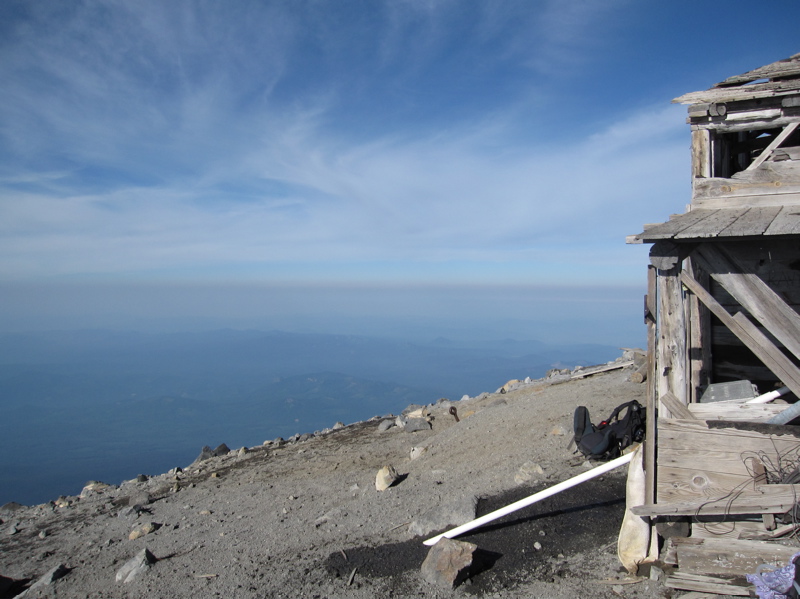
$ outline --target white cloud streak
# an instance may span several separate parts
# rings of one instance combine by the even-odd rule
[[[465,107],[461,116],[434,123],[392,122],[406,98],[392,96],[398,85],[416,85],[417,102],[436,61],[459,61],[454,42],[465,32],[477,32],[477,43],[495,44],[496,56],[486,55],[483,70],[491,70],[491,60],[520,65],[571,64],[592,26],[609,17],[608,3],[547,2],[544,10],[476,10],[460,20],[461,31],[448,24],[462,4],[450,2],[394,4],[358,19],[355,30],[336,31],[349,15],[326,21],[328,4],[309,3],[310,19],[290,4],[142,3],[83,3],[73,12],[56,4],[31,5],[34,15],[20,19],[11,41],[0,47],[0,73],[6,81],[9,100],[0,110],[0,178],[0,278],[158,271],[216,272],[227,267],[265,269],[277,264],[323,264],[357,279],[356,263],[425,263],[474,262],[476,277],[503,262],[553,263],[553,247],[570,257],[576,247],[623,245],[625,235],[638,232],[640,223],[653,220],[653,204],[671,204],[671,196],[685,197],[685,133],[680,109],[645,107],[622,118],[609,111],[604,125],[581,123],[568,142],[549,136],[520,135],[518,122],[534,123],[526,105],[531,86],[522,83],[515,96],[491,98],[488,115]],[[363,109],[365,96],[384,93],[364,114],[365,132],[340,127],[340,122],[360,122],[349,103]],[[543,34],[532,44],[522,23]],[[617,249],[593,253],[617,257]]]

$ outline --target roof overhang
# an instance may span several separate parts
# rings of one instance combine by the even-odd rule
[[[696,208],[685,213],[671,217],[668,222],[646,226],[644,232],[627,237],[627,243],[652,243],[664,240],[679,242],[707,241],[713,239],[721,239],[784,236],[800,235],[800,205],[786,205],[782,206],[771,206],[728,208]]]

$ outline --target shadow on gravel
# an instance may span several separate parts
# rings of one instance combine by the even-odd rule
[[[528,507],[458,538],[477,544],[480,552],[477,563],[464,587],[465,592],[478,595],[514,587],[521,582],[532,580],[553,581],[566,576],[575,577],[581,575],[566,563],[570,556],[585,552],[596,553],[602,550],[612,551],[625,509],[625,477],[620,474],[611,474],[590,481]],[[429,550],[421,537],[409,541],[374,547],[347,548],[346,557],[342,552],[330,553],[325,563],[327,572],[333,577],[347,578],[356,567],[359,576],[369,577],[396,578],[405,573],[419,569]],[[521,488],[480,500],[478,507],[478,516],[484,515],[539,491],[552,484]],[[541,550],[534,549],[535,542],[541,543]]]

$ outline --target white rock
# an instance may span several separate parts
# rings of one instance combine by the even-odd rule
[[[392,486],[397,480],[400,477],[392,465],[388,465],[379,470],[376,476],[376,490],[383,491]]]
[[[410,454],[410,460],[414,460],[420,457],[429,450],[425,447],[412,447]]]
[[[514,479],[516,484],[523,484],[534,480],[538,480],[544,474],[544,470],[540,464],[530,461],[528,461],[523,464],[515,475]]]
[[[140,551],[136,556],[127,562],[120,568],[116,574],[116,581],[126,583],[130,582],[137,576],[148,569],[151,565],[157,561],[156,557],[146,548]]]

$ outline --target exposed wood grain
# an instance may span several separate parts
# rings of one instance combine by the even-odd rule
[[[732,316],[704,289],[691,277],[682,272],[681,280],[711,311],[716,316],[787,386],[791,389],[796,396],[800,397],[800,370],[777,348],[769,340],[754,324],[741,314]]]
[[[770,235],[779,235],[800,234],[800,207],[794,206],[784,206],[775,218],[768,228],[765,234]]]
[[[798,86],[797,82],[792,80],[749,85],[743,88],[738,87],[726,88],[717,88],[685,94],[673,100],[674,103],[686,104],[731,102],[750,99],[771,98],[779,94],[795,90]]]
[[[658,415],[658,403],[656,376],[657,337],[656,333],[657,293],[657,269],[650,264],[647,269],[647,294],[645,303],[648,343],[647,363],[648,367],[646,404],[647,414],[645,425],[644,459],[645,477],[645,501],[649,503],[655,503],[656,465],[656,423]],[[651,533],[655,526],[651,524]]]
[[[786,512],[794,507],[800,497],[800,489],[793,491],[780,490],[781,485],[768,485],[756,491],[744,491],[728,501],[710,501],[704,498],[699,498],[689,501],[662,502],[633,507],[631,511],[637,515],[647,517],[684,515],[689,516],[721,516],[743,514],[761,514],[767,512],[778,514]]]
[[[678,274],[664,274],[659,270],[658,283],[658,309],[659,333],[656,374],[657,393],[659,397],[670,392],[682,405],[688,402],[688,387],[687,340],[682,288]],[[670,413],[667,407],[665,417]]]
[[[709,576],[692,575],[684,573],[678,571],[666,577],[664,585],[671,588],[709,593],[717,595],[723,595],[742,596],[749,597],[753,585],[748,585],[744,586],[742,582],[733,582]]]
[[[791,307],[768,285],[744,263],[727,253],[722,246],[707,244],[701,244],[695,248],[694,254],[713,278],[776,338],[797,357],[800,357],[800,315]]]
[[[697,419],[706,420],[755,421],[765,421],[785,409],[786,404],[749,404],[738,402],[724,402],[696,403],[689,404],[688,408],[692,416]]]
[[[710,133],[706,130],[696,130],[691,132],[692,138],[692,173],[693,181],[711,176],[711,146]]]
[[[662,404],[667,408],[673,417],[681,419],[695,419],[696,417],[689,409],[689,408],[670,392],[666,392],[659,399]]]
[[[715,237],[719,236],[721,232],[736,222],[746,211],[745,208],[736,209],[716,210],[706,218],[684,229],[675,235],[675,239],[690,239]]]
[[[677,547],[678,567],[683,574],[714,575],[741,576],[745,573],[755,572],[760,564],[769,564],[776,567],[786,565],[798,548],[764,541],[728,539],[687,539],[675,538],[674,541]]]
[[[688,400],[689,404],[696,402],[703,389],[709,384],[712,363],[711,356],[712,341],[711,336],[710,315],[708,310],[693,294],[689,294],[687,301],[687,321],[689,344],[688,352],[690,375],[689,395]],[[709,279],[705,269],[694,260],[690,258],[687,262],[687,272],[707,288]]]
[[[712,210],[693,210],[689,212],[678,216],[666,222],[652,226],[647,228],[644,233],[638,235],[637,237],[645,240],[668,239],[672,238],[681,231],[695,223],[710,216]]]
[[[731,237],[761,235],[765,232],[774,219],[780,211],[781,206],[765,206],[763,207],[753,207],[745,209],[741,215],[733,222],[719,233],[719,237]]]
[[[773,480],[781,476],[781,472],[792,469],[800,459],[800,437],[795,435],[795,427],[731,424],[729,428],[718,428],[705,421],[693,420],[672,420],[658,419],[659,447],[657,478],[657,505],[674,505],[695,502],[695,509],[702,504],[704,513],[725,513],[727,505],[747,504],[747,498],[757,497],[762,502],[765,494],[777,494],[782,502],[785,495],[795,493],[796,487],[780,485],[759,485],[763,480],[754,480],[757,461],[765,463]],[[763,503],[758,505],[757,512],[762,512]]]
[[[755,539],[756,537],[769,536],[769,532],[765,530],[762,521],[742,520],[733,519],[736,517],[731,517],[723,521],[709,522],[692,522],[691,538],[712,539],[726,538],[739,539]]]

